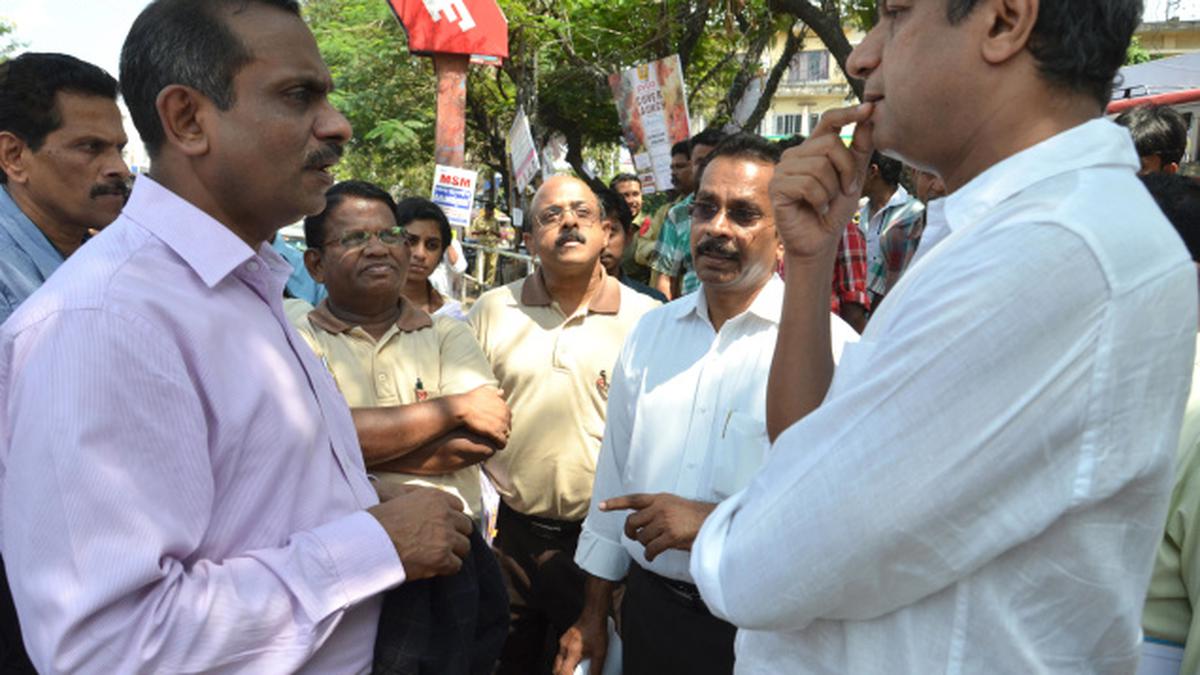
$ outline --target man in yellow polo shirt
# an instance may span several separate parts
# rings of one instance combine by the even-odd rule
[[[305,262],[311,274],[328,288],[328,297],[311,312],[295,321],[298,331],[328,367],[351,409],[368,469],[376,474],[383,490],[413,483],[442,488],[463,500],[466,512],[479,523],[484,515],[479,464],[506,443],[511,418],[487,362],[465,323],[442,317],[432,318],[402,296],[410,255],[403,229],[396,224],[394,201],[385,191],[368,183],[348,180],[329,189],[325,211],[305,220],[306,244]]]
[[[608,239],[597,198],[581,180],[559,175],[545,182],[532,199],[526,245],[542,262],[536,274],[482,295],[467,317],[513,410],[513,432],[506,449],[485,464],[502,497],[496,543],[510,587],[513,624],[498,672],[526,675],[551,672],[558,637],[575,621],[582,607],[583,573],[572,561],[580,527],[588,509],[597,458],[603,434],[608,387],[624,338],[643,314],[659,304],[610,278],[598,261]]]

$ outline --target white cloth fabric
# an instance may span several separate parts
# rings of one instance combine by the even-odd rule
[[[1180,241],[1136,178],[1137,157],[1126,131],[1098,119],[1069,130],[995,165],[948,198],[945,211],[952,234],[907,272],[880,306],[859,343],[847,346],[823,405],[781,434],[750,487],[721,504],[707,520],[693,550],[691,572],[713,612],[742,628],[737,641],[737,673],[1132,673],[1139,655],[1141,609],[1173,479],[1172,464],[1191,372],[1197,309],[1195,270]]]
[[[458,288],[461,284],[461,279],[467,268],[467,261],[461,244],[458,237],[452,237],[449,247],[455,251],[457,259],[456,263],[450,264],[450,252],[446,251],[441,261],[434,269],[428,278],[429,281],[437,291],[447,299],[459,297]]]
[[[778,331],[784,283],[774,274],[747,311],[725,322],[719,332],[714,331],[702,291],[647,313],[627,339],[615,369],[609,395],[604,440],[599,454],[592,501],[577,547],[576,562],[594,576],[616,581],[624,578],[631,560],[659,575],[690,583],[688,552],[669,550],[650,563],[644,559],[644,546],[622,534],[627,511],[602,513],[597,507],[601,500],[627,494],[664,492],[714,504],[741,490],[761,465],[769,447],[765,421],[766,386]],[[835,360],[840,356],[843,344],[857,340],[857,333],[836,315],[830,315]]]

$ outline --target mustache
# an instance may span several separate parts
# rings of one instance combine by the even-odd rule
[[[579,243],[586,243],[586,237],[576,229],[571,229],[565,229],[560,233],[555,242],[556,247],[572,242]]]
[[[319,169],[336,163],[340,160],[344,153],[345,149],[341,144],[329,143],[310,153],[305,160],[305,169]]]
[[[705,255],[729,259],[735,259],[739,257],[739,252],[737,248],[730,239],[718,238],[706,238],[697,245],[696,252],[696,256]]]
[[[92,199],[105,195],[115,195],[127,198],[130,191],[128,186],[122,181],[112,181],[112,182],[96,184],[91,189],[89,195]]]

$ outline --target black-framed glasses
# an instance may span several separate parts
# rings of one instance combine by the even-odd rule
[[[408,233],[402,226],[396,226],[376,232],[368,230],[353,230],[344,232],[337,239],[326,241],[325,245],[336,243],[347,249],[356,249],[366,246],[372,237],[377,237],[381,243],[387,246],[397,246],[409,243]]]
[[[755,209],[738,207],[726,209],[710,202],[694,202],[687,207],[693,223],[706,223],[713,220],[724,210],[728,219],[742,227],[750,227],[763,218],[763,213]]]

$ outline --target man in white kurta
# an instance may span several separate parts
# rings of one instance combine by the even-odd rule
[[[724,502],[708,517],[692,552],[691,571],[712,612],[738,625],[737,673],[1131,673],[1138,660],[1140,611],[1171,485],[1171,466],[1191,369],[1196,315],[1196,273],[1182,245],[1135,177],[1138,161],[1128,134],[1100,117],[1109,85],[1139,16],[1139,3],[1107,0],[1070,14],[1065,2],[925,0],[887,3],[881,21],[850,58],[851,74],[865,79],[865,105],[827,113],[808,143],[785,154],[771,190],[787,260],[787,289],[768,397],[768,429],[775,441],[766,463],[744,491]],[[877,310],[860,342],[847,348],[834,375],[815,315],[826,298],[837,231],[854,207],[854,189],[875,146],[938,172],[951,194],[932,215],[950,233],[909,270]],[[856,122],[852,146],[842,144],[838,129]]]

